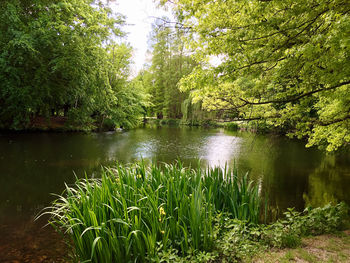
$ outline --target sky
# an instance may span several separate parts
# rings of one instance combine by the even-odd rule
[[[129,42],[134,49],[133,56],[132,75],[136,76],[138,72],[146,61],[147,57],[147,53],[148,45],[147,45],[149,34],[150,36],[152,22],[154,21],[154,17],[160,17],[164,16],[172,17],[171,12],[158,8],[156,4],[151,0],[117,0],[110,3],[111,7],[113,11],[118,12],[126,16],[126,24],[128,25],[123,27],[123,30],[128,33],[127,38],[127,42]]]

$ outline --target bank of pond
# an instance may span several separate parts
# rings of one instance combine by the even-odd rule
[[[347,228],[348,218],[348,206],[342,203],[316,208],[307,207],[303,212],[298,212],[293,209],[288,209],[282,218],[273,222],[269,222],[268,195],[262,191],[259,181],[252,181],[247,174],[239,174],[236,168],[222,167],[209,167],[204,169],[200,166],[186,167],[179,161],[174,164],[154,163],[147,165],[142,161],[127,165],[118,164],[101,170],[101,177],[79,179],[71,186],[66,185],[66,189],[41,215],[50,214],[50,222],[66,239],[71,249],[72,260],[82,262],[238,262],[270,247],[298,247],[303,236],[331,233]]]
[[[18,130],[5,129],[1,127],[4,131],[20,131],[24,132],[28,131],[41,132],[86,132],[117,131],[129,130],[147,125],[152,126],[174,126],[179,127],[179,126],[202,127],[221,128],[233,131],[237,131],[239,129],[262,133],[275,132],[283,134],[285,132],[274,127],[263,122],[258,122],[254,121],[246,122],[229,120],[203,119],[187,120],[183,119],[168,119],[170,118],[159,119],[151,117],[146,117],[138,120],[132,125],[123,126],[122,124],[118,125],[106,119],[101,123],[91,123],[87,125],[73,123],[68,120],[67,117],[61,116],[57,116],[45,117],[39,116],[32,119],[25,128]]]

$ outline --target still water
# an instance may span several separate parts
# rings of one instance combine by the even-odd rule
[[[288,207],[295,207],[300,210],[306,205],[318,206],[330,202],[345,201],[350,203],[350,154],[327,155],[316,149],[306,149],[303,142],[271,135],[263,136],[242,132],[230,132],[219,129],[158,127],[156,128],[142,128],[120,133],[79,134],[81,133],[51,133],[0,134],[0,234],[6,235],[0,242],[0,262],[14,260],[33,262],[61,262],[56,256],[66,251],[58,244],[57,238],[50,228],[40,229],[45,220],[33,223],[33,217],[53,200],[52,193],[61,193],[64,188],[64,183],[70,184],[75,181],[75,176],[83,177],[85,172],[90,176],[97,176],[101,166],[112,165],[117,162],[126,163],[142,159],[148,161],[173,162],[179,158],[187,165],[196,165],[200,158],[202,167],[228,164],[237,166],[241,174],[248,172],[261,186],[261,190],[268,198],[272,214],[279,214]]]

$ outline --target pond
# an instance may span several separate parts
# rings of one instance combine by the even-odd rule
[[[345,201],[350,203],[350,153],[327,155],[316,149],[306,149],[303,142],[272,135],[263,136],[245,132],[231,132],[220,129],[210,129],[194,127],[156,127],[136,129],[126,132],[100,133],[85,134],[79,133],[44,133],[0,134],[0,232],[3,237],[0,241],[0,261],[39,262],[63,262],[66,249],[61,240],[50,227],[42,228],[47,219],[33,221],[34,216],[54,199],[53,193],[60,194],[64,188],[64,183],[70,184],[75,181],[75,177],[92,176],[97,176],[101,166],[113,165],[117,162],[128,163],[142,158],[146,161],[173,162],[180,158],[186,165],[196,166],[200,159],[202,167],[220,165],[235,165],[241,174],[249,172],[251,178],[260,184],[262,192],[267,196],[271,214],[277,216],[289,206],[301,210],[307,205],[319,206],[331,202]]]

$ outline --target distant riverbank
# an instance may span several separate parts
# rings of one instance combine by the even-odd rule
[[[285,134],[285,131],[264,123],[253,121],[247,122],[218,119],[189,120],[168,118],[158,119],[154,117],[146,117],[139,119],[139,122],[133,126],[126,127],[122,126],[116,126],[107,119],[104,120],[100,123],[79,123],[70,121],[67,117],[61,116],[53,116],[49,117],[37,116],[30,119],[29,123],[24,128],[18,129],[11,129],[4,127],[0,127],[0,131],[13,132],[28,132],[26,131],[35,132],[95,132],[118,131],[128,130],[144,126],[144,125],[157,126],[182,126],[199,127],[222,128],[231,131],[236,131],[240,130],[263,134],[271,133],[278,134]]]

